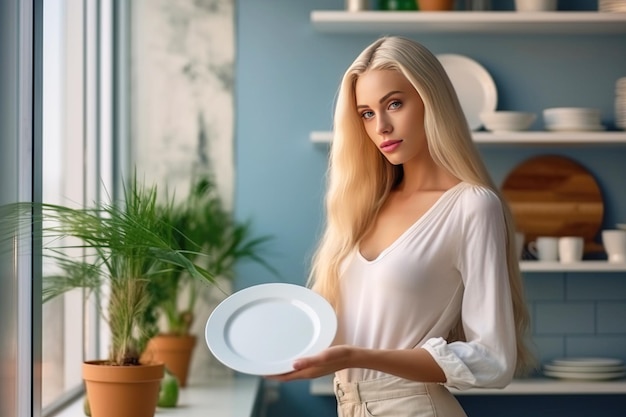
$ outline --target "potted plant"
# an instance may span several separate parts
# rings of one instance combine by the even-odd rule
[[[151,280],[166,271],[173,269],[185,271],[191,279],[214,283],[214,276],[191,258],[190,253],[174,246],[170,238],[173,225],[159,213],[156,186],[149,187],[139,184],[135,176],[129,186],[124,188],[122,201],[98,204],[92,208],[75,208],[46,204],[19,204],[16,218],[20,223],[35,221],[35,229],[40,229],[43,240],[43,256],[55,262],[59,272],[43,278],[43,302],[76,288],[85,288],[88,294],[97,294],[99,308],[110,329],[111,344],[108,359],[83,362],[83,373],[91,415],[95,417],[153,417],[165,366],[161,363],[144,363],[139,359],[151,334],[146,318],[151,307]]]
[[[193,182],[188,196],[179,203],[174,203],[173,199],[158,208],[158,212],[165,222],[173,225],[170,235],[171,245],[186,255],[190,261],[200,265],[214,277],[229,280],[233,278],[235,263],[245,259],[255,261],[275,273],[273,268],[261,257],[260,252],[264,244],[269,240],[269,236],[253,237],[250,222],[237,222],[229,211],[225,209],[215,183],[209,175],[204,175]],[[156,316],[149,317],[145,320],[157,327],[153,333],[159,333],[149,341],[144,357],[164,362],[166,366],[179,380],[181,387],[186,387],[189,365],[196,342],[196,336],[191,333],[190,329],[195,317],[199,281],[190,276],[185,268],[174,266],[154,275],[149,287],[153,307],[146,311],[150,314],[157,312]],[[210,288],[219,288],[216,284]]]

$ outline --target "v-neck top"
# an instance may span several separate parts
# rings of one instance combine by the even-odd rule
[[[516,358],[516,337],[506,257],[506,228],[500,200],[492,191],[484,187],[462,182],[443,193],[433,206],[373,260],[366,260],[357,248],[343,262],[340,273],[342,307],[339,315],[338,342],[373,349],[409,349],[421,347],[427,350],[444,371],[447,379],[445,385],[459,389],[475,387],[504,387],[512,380]],[[368,380],[388,376],[381,372],[369,369],[347,369],[338,372],[338,376],[345,381]],[[466,341],[447,342],[446,337],[461,317]]]

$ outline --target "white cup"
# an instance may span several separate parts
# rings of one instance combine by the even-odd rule
[[[515,10],[518,11],[525,12],[548,11],[553,11],[557,10],[557,0],[515,0]]]
[[[576,262],[581,261],[583,256],[584,242],[584,238],[575,236],[560,237],[558,243],[559,254],[559,258],[560,262],[565,263],[572,263]]]
[[[626,262],[626,230],[602,230],[602,239],[604,247],[608,257],[608,261],[618,263]]]
[[[558,238],[552,237],[542,236],[544,237],[539,237],[534,241],[529,242],[527,246],[529,252],[539,260],[542,261],[558,261]]]
[[[518,232],[516,232],[515,236],[516,250],[518,255],[518,259],[522,259],[523,251],[524,247],[525,237],[524,233]]]

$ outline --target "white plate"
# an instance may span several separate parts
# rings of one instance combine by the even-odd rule
[[[617,379],[625,376],[626,372],[623,371],[619,372],[608,372],[604,373],[598,372],[581,372],[583,373],[570,372],[547,371],[547,370],[543,372],[546,376],[558,378],[562,379],[583,380],[606,380]]]
[[[557,365],[588,366],[595,367],[602,366],[617,366],[625,364],[621,359],[613,358],[603,358],[581,357],[572,357],[570,358],[564,358],[554,359],[552,362],[553,365]]]
[[[574,132],[597,131],[603,131],[607,128],[603,125],[579,125],[575,126],[571,125],[548,125],[545,130],[553,131]]]
[[[481,112],[495,111],[497,106],[497,91],[495,83],[487,70],[477,62],[466,56],[454,54],[442,54],[436,56],[442,64],[454,87],[458,97],[469,126],[471,130],[477,130],[483,125],[479,116]]]
[[[291,371],[294,360],[300,357],[313,355],[330,346],[335,336],[337,325],[337,320],[333,309],[325,299],[310,289],[298,285],[281,283],[271,283],[248,287],[233,294],[220,303],[212,313],[206,323],[205,332],[206,343],[215,357],[226,366],[242,373],[257,375],[275,375]]]
[[[622,365],[618,365],[586,366],[564,365],[555,365],[545,364],[544,369],[548,371],[565,372],[581,372],[592,373],[601,372],[605,373],[610,372],[626,372],[626,366]]]

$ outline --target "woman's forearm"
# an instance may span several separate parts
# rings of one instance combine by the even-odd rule
[[[353,355],[350,355],[350,362],[349,367],[354,368],[359,368],[372,369],[407,379],[424,382],[444,383],[446,379],[444,372],[432,357],[429,352],[421,348],[401,350],[393,350],[367,349],[355,348]]]

